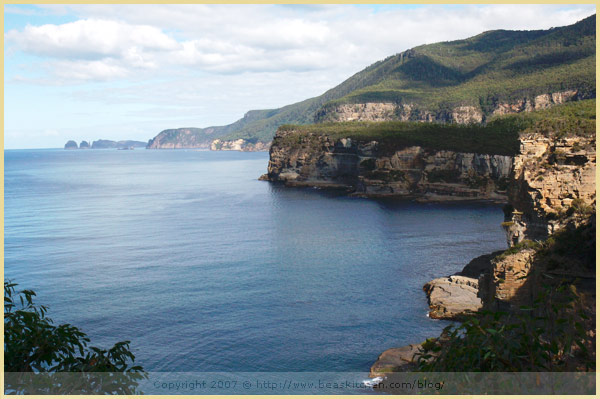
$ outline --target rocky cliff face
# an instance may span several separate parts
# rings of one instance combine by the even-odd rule
[[[596,167],[595,136],[585,137],[576,136],[560,138],[553,138],[541,133],[533,133],[521,137],[520,153],[515,157],[513,172],[509,189],[509,200],[514,209],[504,224],[509,245],[513,245],[526,239],[544,239],[549,235],[568,225],[577,226],[586,214],[592,212],[595,207],[595,173]]]
[[[413,103],[383,103],[367,102],[369,103],[347,104],[342,104],[327,108],[317,113],[315,117],[315,122],[368,121],[389,121],[393,120],[408,121],[439,122],[474,123],[481,123],[483,120],[483,115],[480,110],[472,106],[462,106],[456,107],[449,112],[433,112],[423,108]]]
[[[586,266],[596,262],[579,259],[587,244],[580,240],[587,235],[577,232],[583,228],[590,230],[590,225],[595,225],[595,174],[596,166],[595,135],[569,135],[561,137],[551,133],[536,132],[524,135],[520,139],[520,150],[515,160],[508,191],[510,204],[514,210],[506,216],[506,221],[502,224],[506,232],[508,246],[515,246],[511,252],[492,261],[492,269],[480,278],[480,290],[487,307],[503,309],[517,309],[522,305],[530,305],[535,297],[543,279],[548,275],[555,275],[554,279],[576,280],[585,285],[588,280],[595,282],[594,270],[586,270]],[[558,250],[553,249],[556,244],[546,244],[546,248],[541,252],[539,242],[556,233],[551,241],[565,247]],[[577,234],[577,239],[568,238],[573,234]],[[559,254],[548,256],[553,250]],[[570,251],[573,255],[563,256]]]
[[[506,102],[497,104],[492,113],[492,115],[502,115],[512,113],[527,112],[535,110],[546,109],[556,105],[562,104],[569,101],[579,100],[585,98],[576,90],[565,90],[565,91],[536,95],[533,99],[523,99],[509,103]]]
[[[210,147],[211,151],[268,151],[271,145],[271,142],[264,143],[259,141],[257,142],[252,142],[242,139],[224,141],[220,139],[216,139],[211,142]]]
[[[487,114],[479,107],[465,105],[455,107],[448,111],[433,111],[414,103],[373,102],[350,104],[343,104],[322,108],[315,116],[315,122],[368,121],[387,121],[392,120],[409,121],[471,123],[480,123],[485,121],[488,116],[524,112],[548,108],[555,105],[582,98],[576,90],[567,90],[559,92],[540,94],[530,99],[526,98],[512,102],[501,102],[495,105],[492,111]]]
[[[508,156],[466,153],[432,150],[416,146],[401,148],[390,148],[375,141],[361,142],[347,138],[335,140],[323,135],[311,134],[296,136],[293,131],[278,131],[270,150],[270,158],[267,176],[268,180],[282,182],[288,185],[332,187],[343,188],[357,195],[374,196],[415,196],[433,199],[506,199],[504,191],[511,170],[512,158]]]
[[[594,136],[569,135],[562,137],[549,133],[536,132],[522,135],[520,139],[520,151],[514,159],[508,186],[508,199],[513,212],[506,212],[506,221],[502,224],[507,234],[508,252],[492,257],[489,265],[478,271],[478,297],[482,299],[484,307],[496,310],[518,310],[520,306],[530,306],[543,285],[542,281],[550,274],[554,280],[578,281],[584,291],[595,284],[594,260],[595,236],[593,232],[595,224],[595,174],[596,164]],[[446,296],[435,295],[433,288],[449,279],[435,279],[425,287],[435,317],[454,318],[458,315],[472,312],[473,301],[452,292],[464,293],[464,287],[452,285],[453,291],[442,285],[442,291]],[[540,244],[552,234],[550,242]],[[586,259],[585,253],[592,253]]]

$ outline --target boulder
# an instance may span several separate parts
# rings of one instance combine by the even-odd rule
[[[453,276],[438,278],[426,283],[423,288],[428,297],[430,310],[429,317],[436,319],[457,319],[476,312],[482,308],[482,301],[478,296],[478,280],[473,278],[453,275]]]
[[[389,349],[383,352],[372,366],[370,370],[369,378],[384,377],[387,373],[409,371],[413,370],[416,365],[416,356],[423,346],[419,345],[415,345],[411,344],[403,347]]]

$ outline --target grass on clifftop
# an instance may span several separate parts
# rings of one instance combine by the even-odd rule
[[[506,115],[494,118],[486,124],[473,124],[469,125],[395,121],[379,122],[347,122],[306,125],[282,125],[279,130],[290,133],[279,140],[282,145],[293,145],[299,142],[300,138],[309,134],[326,135],[333,139],[349,138],[362,142],[377,141],[385,147],[393,149],[417,146],[437,150],[446,150],[471,153],[503,155],[515,155],[519,150],[519,134],[529,132],[551,133],[559,137],[567,135],[595,135],[595,99],[569,103],[545,110],[535,112]]]

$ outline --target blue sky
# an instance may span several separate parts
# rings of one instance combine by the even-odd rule
[[[61,148],[67,140],[126,139],[148,140],[164,129],[189,126],[202,127],[232,123],[250,109],[275,108],[318,95],[374,62],[420,44],[465,38],[492,29],[543,29],[571,24],[596,12],[594,5],[488,5],[484,6],[390,5],[306,5],[302,6],[244,5],[4,5],[5,37],[5,148]]]

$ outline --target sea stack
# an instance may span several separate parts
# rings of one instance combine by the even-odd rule
[[[76,142],[72,140],[70,140],[65,144],[64,149],[78,149],[78,146]]]

